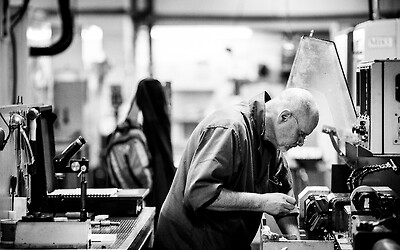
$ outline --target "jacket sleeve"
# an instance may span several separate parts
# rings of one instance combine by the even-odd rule
[[[199,145],[193,157],[189,170],[186,185],[184,191],[184,204],[188,207],[194,210],[207,206],[213,202],[219,195],[223,187],[231,181],[233,174],[237,169],[240,161],[238,152],[239,142],[237,135],[234,131],[235,130],[224,127],[214,127],[205,129],[200,138]]]

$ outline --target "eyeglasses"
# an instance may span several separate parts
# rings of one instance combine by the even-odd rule
[[[296,121],[298,128],[299,133],[298,137],[299,139],[302,138],[302,142],[303,144],[306,139],[306,136],[308,136],[308,134],[304,132],[300,129],[299,123],[297,118],[293,113],[292,115],[293,117]]]

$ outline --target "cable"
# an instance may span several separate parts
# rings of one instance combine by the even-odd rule
[[[6,138],[2,144],[0,146],[0,150],[3,150],[8,141],[8,140],[10,137],[11,131],[10,133],[10,128],[7,122],[1,112],[0,115],[2,119],[6,125],[8,129],[8,134]]]
[[[53,44],[47,47],[30,47],[30,56],[50,56],[58,54],[62,52],[68,48],[73,41],[74,33],[74,22],[72,13],[70,9],[70,0],[58,0],[59,10],[61,15],[62,27],[62,32],[61,36],[59,40]]]
[[[9,0],[3,0],[3,18],[2,22],[3,30],[3,34],[1,34],[1,38],[5,38],[8,34],[6,26],[7,28],[8,24],[7,26],[8,19],[7,18],[8,14],[7,14],[9,6]]]
[[[332,144],[335,150],[338,154],[338,155],[345,163],[347,165],[352,169],[355,169],[354,162],[349,160],[349,159],[340,149],[338,144],[334,138],[334,136],[337,136],[337,133],[335,128],[327,126],[324,126],[322,130],[322,132],[328,134]]]
[[[29,0],[24,0],[22,7],[11,17],[10,34],[12,50],[13,75],[12,96],[13,100],[11,104],[16,103],[17,90],[18,84],[18,74],[17,70],[18,66],[17,61],[17,57],[16,40],[14,30],[17,24],[20,22],[26,11],[29,3]]]
[[[389,159],[389,161],[385,163],[381,164],[377,164],[371,165],[366,166],[355,169],[352,171],[347,181],[348,188],[351,190],[362,183],[363,179],[368,175],[373,173],[380,172],[386,170],[392,169],[396,174],[399,169],[392,159]]]

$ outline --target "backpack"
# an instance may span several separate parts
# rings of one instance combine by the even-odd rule
[[[118,126],[114,132],[107,137],[107,145],[105,157],[107,170],[111,185],[117,188],[127,189],[140,188],[152,188],[152,172],[149,166],[151,156],[148,147],[146,138],[139,124],[127,118],[125,122]]]

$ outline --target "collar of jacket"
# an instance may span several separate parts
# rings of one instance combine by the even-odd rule
[[[256,129],[257,133],[260,137],[260,141],[261,140],[264,134],[265,111],[265,103],[270,100],[271,100],[271,98],[267,92],[263,92],[254,97],[250,100],[250,115],[252,122],[254,125]]]

